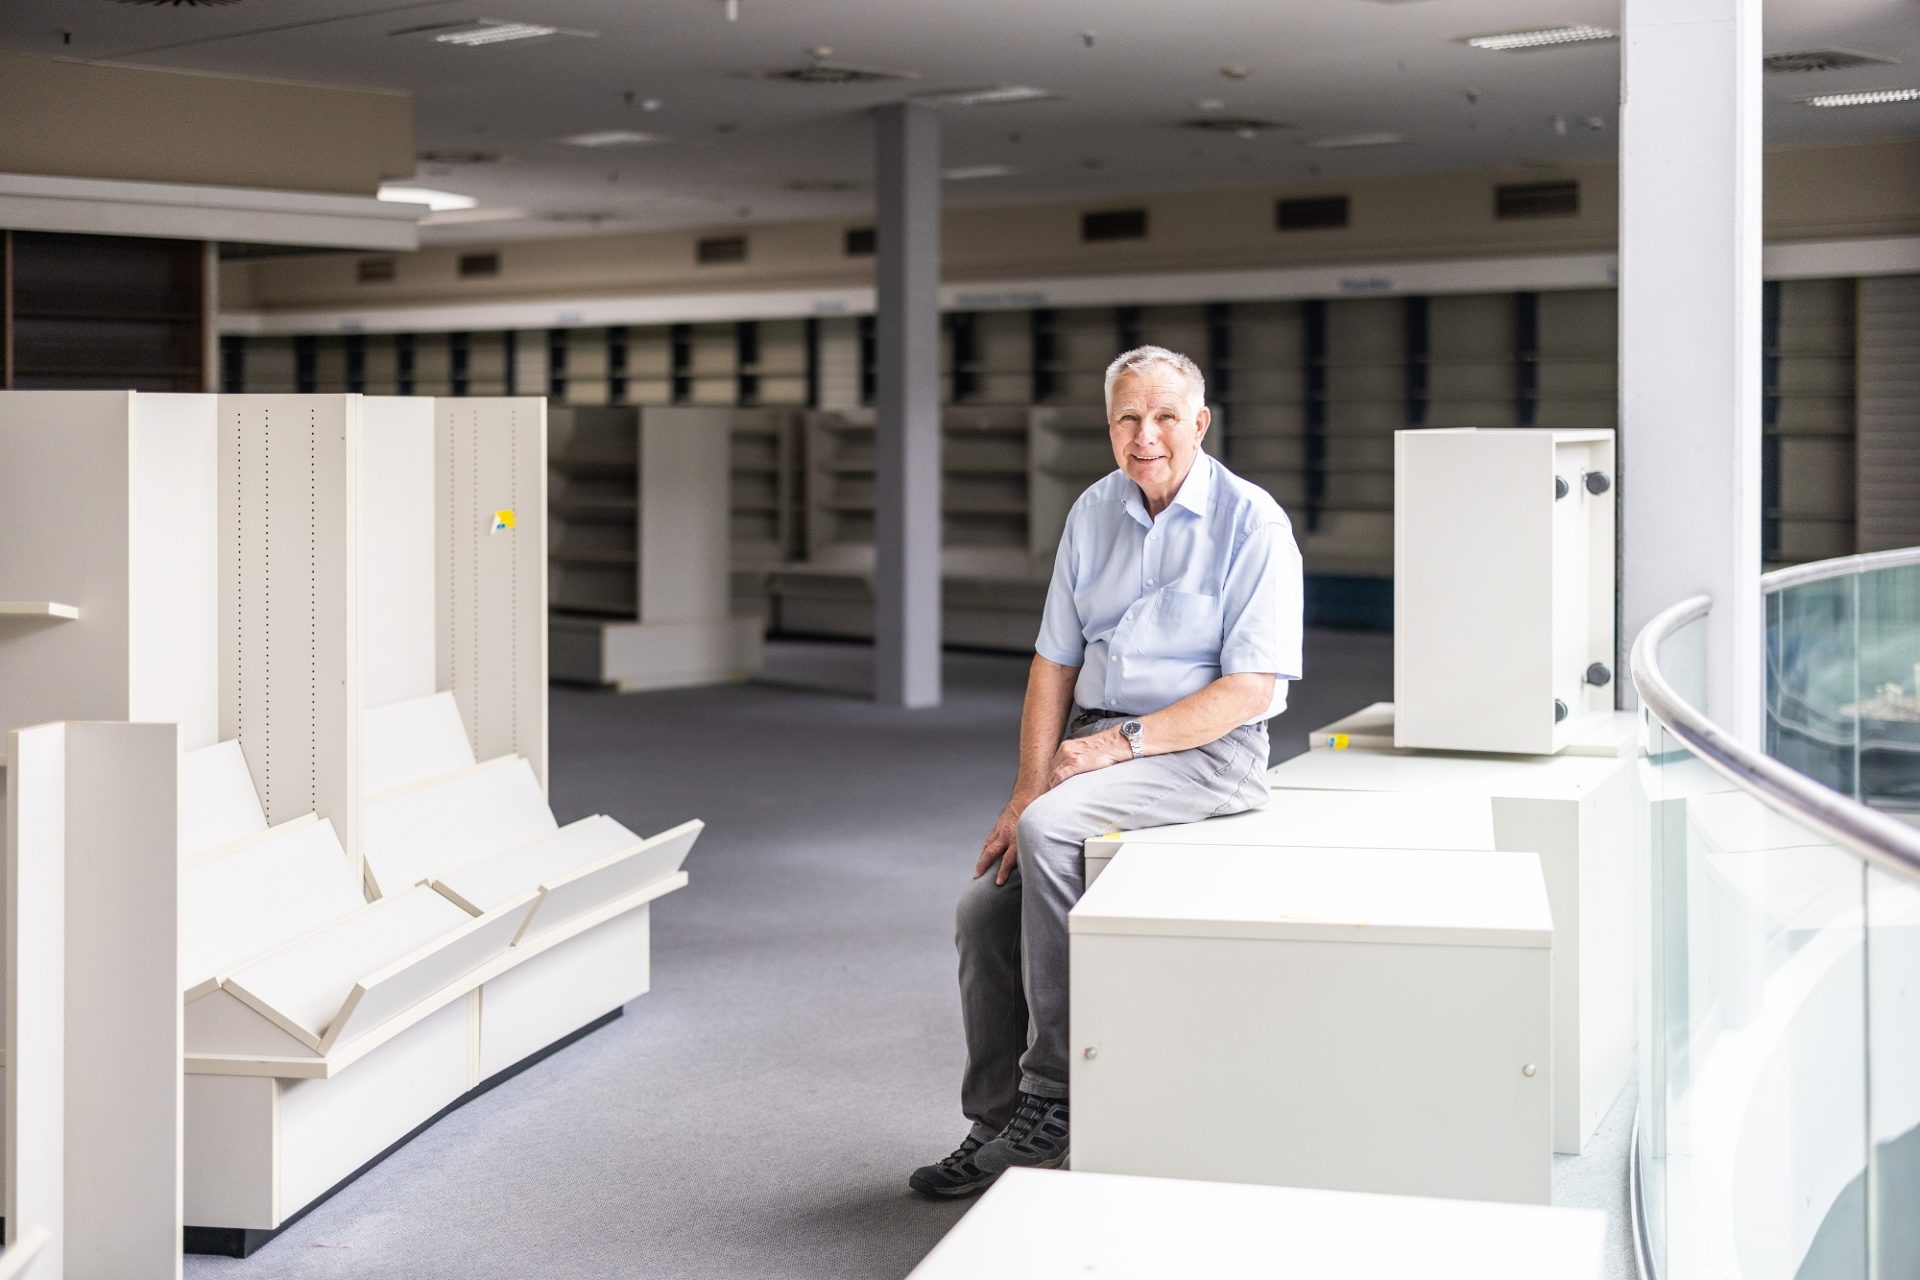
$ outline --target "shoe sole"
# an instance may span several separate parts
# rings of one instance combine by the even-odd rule
[[[916,1178],[910,1178],[909,1185],[912,1190],[919,1194],[930,1198],[946,1200],[964,1198],[979,1194],[989,1187],[1000,1175],[995,1172],[979,1182],[948,1187],[937,1187],[923,1182]]]

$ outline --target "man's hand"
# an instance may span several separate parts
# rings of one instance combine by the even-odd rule
[[[1057,787],[1071,777],[1132,759],[1132,748],[1116,727],[1086,737],[1065,740],[1057,748],[1049,768],[1047,787]]]
[[[1010,802],[1004,807],[985,841],[973,877],[978,878],[997,862],[999,866],[995,881],[996,885],[1004,885],[1017,861],[1017,823],[1024,805],[1016,800]]]

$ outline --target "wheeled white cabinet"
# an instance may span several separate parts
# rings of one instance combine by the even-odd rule
[[[1008,1171],[914,1271],[909,1280],[967,1280],[986,1275],[1032,1280],[1090,1276],[1115,1278],[1297,1276],[1325,1280],[1511,1280],[1598,1280],[1605,1272],[1606,1220],[1602,1212],[1291,1188],[1219,1184],[1175,1179],[1016,1169]]]
[[[1553,960],[1554,1050],[1554,1150],[1579,1154],[1624,1086],[1633,1064],[1633,863],[1637,837],[1639,787],[1633,759],[1565,755],[1493,757],[1378,750],[1310,750],[1268,771],[1274,790],[1341,791],[1442,798],[1474,795],[1491,799],[1496,849],[1535,852],[1540,856],[1555,925]]]
[[[1535,855],[1486,851],[1248,848],[1190,845],[1134,846],[1118,857],[1070,914],[1071,986],[1070,1066],[1075,1170],[1545,1204],[1550,1195],[1550,950],[1553,928]]]
[[[1395,747],[1546,755],[1562,750],[1588,717],[1613,712],[1615,544],[1614,439],[1611,430],[1431,429],[1396,433],[1395,550]]]

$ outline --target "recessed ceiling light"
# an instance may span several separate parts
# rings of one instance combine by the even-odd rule
[[[1812,96],[1801,100],[1804,105],[1825,108],[1853,107],[1892,104],[1920,100],[1920,88],[1894,89],[1836,93]]]
[[[1010,167],[996,164],[981,165],[950,168],[942,171],[942,178],[949,181],[962,181],[1010,176],[1015,172]]]
[[[1390,132],[1370,132],[1310,139],[1306,141],[1306,146],[1324,149],[1360,148],[1401,144],[1407,140],[1403,135]]]
[[[1584,23],[1566,26],[1487,35],[1465,38],[1463,42],[1473,48],[1495,51],[1526,51],[1582,43],[1613,40],[1617,38],[1617,31]]]
[[[407,185],[381,184],[377,193],[380,200],[393,202],[426,205],[434,212],[470,209],[477,205],[477,200],[469,196],[428,188]]]
[[[638,145],[662,141],[658,136],[632,130],[612,129],[578,134],[557,139],[563,144],[579,147],[593,148]]]
[[[1224,110],[1226,105],[1223,99],[1216,98],[1203,98],[1195,102],[1195,108],[1202,111],[1217,111]]]
[[[966,107],[1052,99],[1058,96],[1043,89],[1019,85],[1001,85],[995,86],[950,90],[913,95],[914,100],[940,106]]]

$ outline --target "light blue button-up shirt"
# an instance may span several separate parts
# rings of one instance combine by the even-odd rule
[[[1197,456],[1178,493],[1157,520],[1149,516],[1138,485],[1118,469],[1087,489],[1070,509],[1053,572],[1035,651],[1052,662],[1080,668],[1074,699],[1083,708],[1147,714],[1161,709],[1230,673],[1274,673],[1277,694],[1267,716],[1284,708],[1286,682],[1300,678],[1303,598],[1301,558],[1287,516],[1269,494],[1204,453]]]

